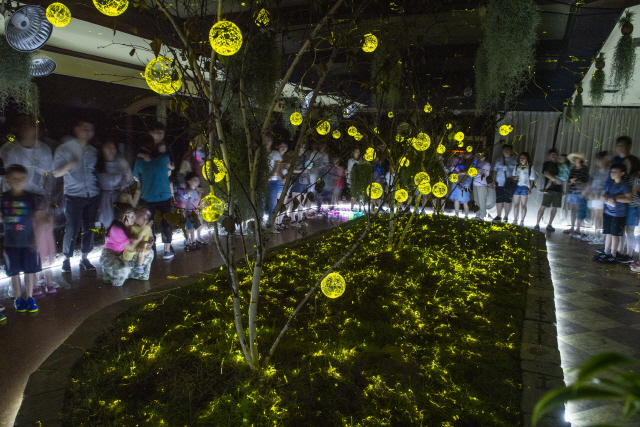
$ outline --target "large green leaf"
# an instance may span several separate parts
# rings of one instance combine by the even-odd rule
[[[586,400],[598,399],[603,400],[621,400],[626,397],[617,392],[605,389],[597,385],[585,384],[577,384],[572,386],[556,389],[549,392],[536,404],[532,416],[532,421],[534,425],[546,414],[556,407],[569,401]]]
[[[581,367],[577,378],[577,382],[582,382],[587,381],[594,377],[597,373],[613,366],[620,365],[638,364],[640,362],[620,354],[614,353],[602,353],[591,358]]]

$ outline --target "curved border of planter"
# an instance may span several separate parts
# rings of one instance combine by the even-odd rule
[[[557,387],[564,386],[564,379],[557,339],[554,292],[547,255],[545,239],[543,234],[534,232],[531,239],[530,284],[527,295],[521,346],[522,396],[523,427],[531,427],[531,414],[536,402],[548,391]],[[76,362],[113,321],[117,317],[135,305],[160,298],[167,292],[179,287],[190,285],[205,277],[207,272],[201,272],[190,276],[179,278],[166,285],[143,294],[114,303],[88,317],[45,361],[29,378],[14,426],[19,427],[45,426],[50,427],[62,427],[60,418],[68,376],[72,367]],[[538,423],[537,427],[570,427],[564,420],[564,408],[560,408],[544,418]],[[302,244],[299,241],[291,244]]]

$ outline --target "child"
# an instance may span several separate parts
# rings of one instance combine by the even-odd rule
[[[201,248],[195,237],[195,227],[189,217],[194,212],[197,214],[201,197],[200,178],[196,173],[192,172],[186,176],[186,183],[187,187],[181,197],[180,204],[183,209],[183,215],[185,216],[186,222],[185,228],[186,230],[186,243],[185,248],[187,251],[194,250],[198,250]]]
[[[134,272],[138,274],[143,274],[145,266],[144,262],[149,252],[150,247],[153,243],[153,238],[151,226],[149,222],[150,215],[148,209],[144,208],[139,208],[135,210],[134,217],[134,223],[131,227],[130,232],[132,236],[136,241],[138,238],[142,241],[135,250],[129,250],[125,249],[123,252],[123,259],[126,261],[132,261],[135,255],[137,255],[136,264]]]
[[[38,308],[33,297],[33,291],[36,280],[36,273],[41,271],[40,259],[35,244],[35,236],[33,226],[33,219],[39,205],[36,195],[24,190],[27,183],[27,169],[20,165],[12,165],[6,168],[5,182],[9,185],[10,190],[2,194],[1,210],[5,225],[4,234],[4,258],[6,269],[6,273],[11,279],[14,297],[14,305],[17,312],[37,312]],[[20,273],[25,274],[26,301],[22,295],[21,288]]]
[[[626,172],[626,168],[624,164],[616,164],[611,167],[610,177],[612,179],[607,181],[603,198],[605,204],[604,208],[603,223],[603,233],[606,238],[604,252],[595,254],[594,260],[603,263],[616,263],[617,250],[620,238],[624,233],[627,211],[627,205],[632,201],[631,190],[628,184],[624,179]]]
[[[41,262],[48,266],[52,264],[56,254],[56,249],[53,231],[54,218],[52,213],[47,208],[46,202],[42,202],[41,209],[35,213],[33,221],[36,244]],[[38,295],[43,292],[35,293],[41,286],[46,293],[56,293],[57,284],[53,281],[51,268],[47,268],[37,275],[41,277],[37,284],[38,285],[34,291],[34,295]]]
[[[527,205],[528,197],[532,190],[536,177],[535,172],[531,164],[530,156],[528,152],[522,152],[519,157],[519,163],[514,169],[513,176],[517,178],[517,186],[515,191],[513,200],[514,206],[514,219],[513,224],[517,226],[519,215],[520,217],[520,226],[524,226],[524,220],[527,213]]]

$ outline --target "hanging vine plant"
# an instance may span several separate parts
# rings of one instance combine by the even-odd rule
[[[634,28],[632,22],[633,12],[627,11],[623,17],[618,21],[622,34],[615,48],[613,57],[612,70],[612,82],[619,87],[619,93],[622,99],[626,94],[632,82],[636,60],[636,54],[632,34]]]
[[[576,95],[573,102],[573,117],[575,121],[580,120],[583,112],[583,102],[582,91],[583,93],[582,83],[577,83],[575,87],[576,87]]]
[[[30,76],[29,71],[31,60],[31,53],[19,52],[10,47],[2,37],[0,40],[0,58],[2,58],[2,67],[0,67],[0,110],[2,110],[12,101],[16,103],[20,111],[31,115],[38,118],[39,112],[39,100],[37,87]]]
[[[604,98],[605,73],[604,71],[605,63],[605,59],[604,54],[600,53],[595,62],[595,67],[596,69],[593,74],[589,87],[589,95],[593,106],[600,106]]]
[[[573,123],[575,118],[573,108],[573,99],[569,98],[565,112],[564,116],[565,122],[569,123]]]
[[[537,28],[540,22],[540,17],[538,8],[532,0],[489,0],[488,11],[483,27],[484,35],[476,56],[475,68],[476,86],[476,108],[480,110],[506,107],[520,95],[529,79],[533,76],[533,67],[535,63],[535,47],[537,40]]]

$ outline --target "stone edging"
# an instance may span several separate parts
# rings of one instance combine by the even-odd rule
[[[530,280],[526,298],[525,318],[523,328],[521,345],[522,395],[521,408],[523,415],[523,427],[532,427],[531,416],[534,406],[545,393],[553,389],[565,386],[564,377],[558,345],[557,334],[554,291],[548,259],[544,234],[539,232],[533,232],[531,239]],[[564,405],[547,415],[538,422],[537,427],[570,427],[564,417]]]

